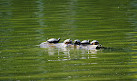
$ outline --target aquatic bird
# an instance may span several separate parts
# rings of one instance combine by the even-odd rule
[[[96,40],[94,40],[89,44],[94,45],[99,45],[99,42]]]
[[[74,45],[80,45],[81,43],[81,41],[77,39],[75,40],[74,41]]]
[[[72,44],[72,40],[71,39],[67,39],[62,43],[67,44]]]
[[[80,43],[83,45],[87,45],[90,44],[90,40],[84,40]]]
[[[47,42],[50,43],[58,43],[60,40],[60,38],[56,39],[54,38],[50,38],[52,39],[48,39]]]

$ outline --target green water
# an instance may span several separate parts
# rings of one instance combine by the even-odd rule
[[[137,40],[136,42],[137,36],[137,14],[137,1],[135,0],[59,0],[61,1],[53,0],[0,0],[0,81],[136,81],[137,79]],[[44,48],[40,48],[36,46],[45,41],[49,38],[57,38],[60,37],[62,43],[65,39],[70,38],[73,40],[77,39],[82,40],[97,40],[104,46],[112,49],[97,50],[91,51],[86,50],[66,49]]]

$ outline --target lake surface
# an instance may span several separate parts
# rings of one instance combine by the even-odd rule
[[[59,1],[53,0],[0,0],[0,81],[136,81],[137,79],[137,17],[137,0],[63,0]],[[110,49],[94,50],[91,51],[87,50],[81,50],[66,48],[61,49],[51,48],[40,48],[38,45],[43,42],[50,38],[60,38],[62,43],[66,39],[70,38],[73,40],[77,39],[81,40],[97,40],[104,46]]]

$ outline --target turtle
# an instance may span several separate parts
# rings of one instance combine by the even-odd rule
[[[95,45],[99,45],[99,42],[97,40],[93,40],[90,44]]]
[[[66,39],[64,42],[64,44],[72,44],[72,40],[70,39]]]
[[[84,40],[80,43],[83,45],[87,45],[90,44],[90,40]]]
[[[52,39],[48,39],[47,42],[50,43],[58,43],[60,40],[60,38],[56,39],[54,38],[50,38]]]
[[[77,39],[75,40],[74,41],[74,45],[80,45],[81,43],[81,41]]]

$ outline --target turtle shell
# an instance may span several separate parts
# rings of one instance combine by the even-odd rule
[[[84,40],[80,43],[83,44],[90,44],[90,41],[88,40]]]
[[[72,40],[71,39],[67,39],[63,42],[66,44],[71,44],[72,42]]]
[[[98,45],[100,43],[96,40],[94,40],[90,43],[93,45]]]
[[[80,45],[81,43],[81,41],[77,39],[75,40],[74,41],[75,46],[76,45]]]
[[[52,38],[48,40],[47,41],[47,42],[52,43],[58,43],[60,41],[60,37],[59,39]]]

